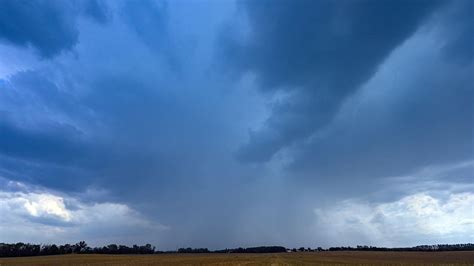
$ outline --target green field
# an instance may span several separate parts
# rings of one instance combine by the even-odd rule
[[[284,253],[262,254],[167,254],[145,255],[67,255],[32,257],[10,258],[0,258],[0,266],[13,265],[52,265],[131,265],[474,265],[474,251],[434,252],[402,252],[342,251],[340,252]]]

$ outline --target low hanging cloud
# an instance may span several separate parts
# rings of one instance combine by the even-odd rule
[[[394,246],[417,245],[435,243],[458,243],[470,238],[474,237],[474,194],[469,192],[449,194],[447,197],[432,195],[427,191],[406,196],[395,201],[380,203],[371,203],[359,200],[346,200],[338,203],[329,209],[315,209],[316,221],[316,227],[320,236],[326,239],[328,245],[355,245],[359,244],[366,245]]]
[[[2,215],[0,219],[0,232],[3,241],[14,242],[18,241],[44,243],[49,242],[74,242],[85,238],[93,245],[103,245],[116,240],[128,243],[126,244],[156,241],[156,237],[162,232],[168,229],[168,227],[149,220],[137,211],[122,203],[106,202],[83,202],[75,197],[42,190],[37,190],[21,183],[11,182],[4,182],[5,187],[10,187],[21,188],[21,190],[13,189],[0,191],[0,211]]]

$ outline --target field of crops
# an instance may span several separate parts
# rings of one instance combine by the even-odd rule
[[[202,265],[474,265],[474,251],[436,252],[378,252],[348,251],[346,252],[284,253],[264,254],[168,254],[146,255],[68,255],[33,257],[9,258],[0,258],[0,266],[13,265],[87,265]]]

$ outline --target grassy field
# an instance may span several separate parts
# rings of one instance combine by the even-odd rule
[[[0,258],[0,266],[13,265],[52,265],[160,265],[474,265],[474,251],[440,252],[371,252],[349,251],[347,252],[294,253],[254,254],[168,254],[146,255],[69,255],[11,258]]]

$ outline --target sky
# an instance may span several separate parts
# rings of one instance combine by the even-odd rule
[[[90,245],[150,243],[165,251],[188,246],[214,249],[264,245],[323,247],[347,245],[407,246],[441,243],[465,243],[474,241],[474,1],[401,0],[397,1],[359,0],[261,0],[257,1],[209,0],[105,0],[1,0],[0,5],[0,242],[75,243],[83,239]]]

